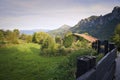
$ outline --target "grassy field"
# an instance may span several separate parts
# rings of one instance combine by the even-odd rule
[[[46,57],[38,55],[40,54],[40,45],[36,44],[28,43],[30,44],[24,44],[12,45],[4,48],[0,48],[0,80],[51,80],[49,79],[55,75],[53,74],[52,73],[59,62],[60,62],[66,57],[61,56],[55,57]]]

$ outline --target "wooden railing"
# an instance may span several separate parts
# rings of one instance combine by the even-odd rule
[[[87,58],[89,60],[83,60],[86,58],[80,59],[82,58],[78,58],[77,62],[78,60],[77,67],[77,72],[76,76],[77,80],[113,80],[113,78],[115,78],[114,74],[115,76],[116,64],[117,49],[118,48],[115,48],[114,44],[108,43],[109,46],[106,47],[108,47],[107,49],[104,47],[107,51],[108,49],[108,52],[104,54],[106,55],[97,63],[95,64],[97,65],[93,64],[90,63],[95,63],[95,61],[90,62],[92,58],[93,61],[94,60],[96,59],[93,59],[95,57]],[[78,65],[80,65],[84,66],[84,68],[79,66]],[[83,63],[78,62],[80,61],[83,61]],[[92,65],[91,69],[90,67]],[[106,51],[104,50],[105,53]],[[81,73],[82,71],[82,75]]]

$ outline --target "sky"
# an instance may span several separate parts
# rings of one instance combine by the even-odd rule
[[[3,30],[11,29],[9,30],[16,29],[23,30],[40,29],[48,29],[50,30],[58,28],[63,25],[66,24],[72,26],[76,25],[80,20],[88,17],[94,15],[101,16],[99,15],[104,15],[111,12],[115,6],[119,6],[120,4],[120,0],[0,0],[0,29],[5,29]]]

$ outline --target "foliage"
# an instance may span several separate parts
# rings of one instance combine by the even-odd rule
[[[42,52],[41,51],[41,55],[51,56],[52,55],[56,55],[57,48],[56,45],[55,40],[48,34],[44,32],[36,32],[38,33],[34,33],[32,41],[40,44],[41,46],[41,48],[40,48]]]
[[[18,38],[17,33],[13,31],[7,30],[5,33],[5,40],[9,43],[14,43],[14,44],[18,43]]]
[[[37,43],[36,38],[36,31],[33,35],[32,42]]]
[[[115,30],[115,35],[113,36],[113,40],[117,46],[119,51],[120,51],[120,24],[118,24]]]
[[[26,37],[27,43],[31,43],[32,41],[32,35],[27,35],[27,39]]]
[[[2,40],[3,43],[7,43],[18,44],[19,32],[19,30],[17,29],[12,30],[14,31],[9,30],[3,31],[5,30],[0,30],[0,43]]]
[[[78,40],[75,42],[73,42],[71,47],[76,50],[78,49],[85,48],[89,48],[90,46],[88,42],[89,41],[84,40],[80,40],[82,41]]]
[[[74,50],[73,48],[65,48],[64,46],[60,46],[62,47],[58,48],[58,52],[59,54],[58,55],[66,56],[72,53]]]
[[[119,34],[120,36],[120,24],[118,24],[115,30],[115,34]]]
[[[36,43],[42,44],[43,43],[45,39],[48,39],[46,38],[50,35],[44,32],[37,32],[35,33],[34,33],[32,41]]]
[[[18,29],[14,29],[13,32],[17,35],[15,36],[19,38],[20,32]]]
[[[61,42],[62,39],[59,37],[54,38],[56,39],[56,43],[58,40],[59,42],[58,41],[59,46],[58,47],[58,51],[56,52],[60,53],[57,55],[67,55],[75,51],[76,50],[78,50],[84,48],[89,48],[90,46],[88,42],[88,40],[87,42],[84,38],[80,37],[76,39],[76,38],[71,32],[67,32],[64,37],[62,42],[64,43],[62,44],[59,43],[60,42]]]
[[[98,54],[96,60],[97,62],[103,58],[104,56],[104,54],[100,53],[102,54]]]
[[[26,40],[26,34],[21,34],[20,37],[20,39],[25,40]]]
[[[74,52],[69,55],[68,56],[68,57],[64,59],[64,61],[60,63],[58,67],[56,68],[54,73],[55,77],[54,76],[53,80],[75,80],[76,67],[77,63],[76,65],[77,60],[76,62],[77,57],[83,56],[86,55],[92,55],[90,54],[95,55],[96,53],[94,50],[90,49],[81,49],[79,50],[78,50]]]
[[[66,34],[63,40],[63,44],[66,48],[71,46],[74,40],[74,36],[72,34],[68,33],[69,34]]]
[[[26,43],[31,43],[33,38],[32,35],[21,34],[20,37],[20,39],[24,41]]]
[[[52,37],[49,36],[48,38],[44,39],[42,44],[41,45],[42,55],[49,55],[47,56],[58,55],[56,53],[57,49],[56,44]]]
[[[0,31],[0,42],[3,42],[4,40],[4,35],[2,31]]]
[[[60,36],[56,36],[55,39],[56,43],[63,45],[62,44],[62,38]]]

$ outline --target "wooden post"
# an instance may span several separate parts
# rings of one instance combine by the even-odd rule
[[[97,53],[100,53],[100,40],[98,40],[97,43]]]
[[[89,70],[89,68],[90,62],[88,58],[80,57],[78,58],[77,59],[77,69],[76,78],[80,77],[80,76]]]
[[[87,56],[85,57],[78,57],[77,60],[77,67],[76,78],[80,77],[81,75],[85,73],[96,65],[96,57],[94,56]]]
[[[97,41],[96,41],[92,43],[92,48],[96,50],[97,50]]]
[[[95,42],[92,43],[92,48],[95,49],[95,48],[94,45],[95,47]]]
[[[96,64],[96,57],[94,56],[86,56],[86,58],[90,59],[90,69],[94,67]]]
[[[113,43],[109,43],[109,51],[113,50],[115,48],[115,44]]]
[[[104,47],[105,45],[104,50],[104,54],[106,55],[108,52],[108,40],[105,40],[104,43]]]

